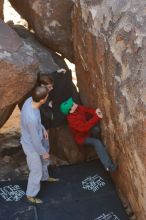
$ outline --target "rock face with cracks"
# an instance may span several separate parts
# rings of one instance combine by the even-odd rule
[[[60,53],[65,57],[72,61],[74,60],[72,39],[71,18],[71,13],[73,5],[73,1],[71,0],[49,0],[45,1],[37,0],[26,0],[22,1],[16,0],[10,0],[10,1],[12,5],[18,12],[22,17],[26,19],[30,27],[34,30],[36,35],[48,48]]]
[[[73,38],[75,53],[75,60],[77,71],[77,77],[81,98],[84,104],[88,104],[93,107],[99,106],[102,110],[104,115],[102,125],[104,140],[113,159],[118,165],[118,169],[113,177],[115,182],[123,195],[125,195],[137,217],[138,220],[146,220],[146,153],[145,149],[146,143],[146,13],[145,15],[146,3],[142,0],[138,1],[116,0],[118,1],[110,0],[91,1],[81,0],[75,0],[75,4],[73,16]]]

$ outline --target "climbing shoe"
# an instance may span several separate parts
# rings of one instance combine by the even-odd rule
[[[58,182],[59,180],[59,178],[57,178],[49,177],[48,180],[48,182]]]
[[[43,202],[43,201],[36,197],[27,196],[28,201],[35,204],[42,204]]]
[[[111,173],[115,171],[116,171],[117,167],[117,165],[113,164],[109,167],[105,169],[107,170],[107,171]]]

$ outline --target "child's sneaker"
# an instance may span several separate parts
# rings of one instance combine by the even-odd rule
[[[112,173],[112,172],[116,171],[117,167],[117,165],[113,164],[109,167],[105,169],[107,170],[107,171]]]

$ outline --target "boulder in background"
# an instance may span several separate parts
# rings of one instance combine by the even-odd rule
[[[25,19],[26,19],[29,25],[34,31],[36,35],[40,40],[41,42],[45,44],[48,48],[60,53],[66,58],[72,61],[74,60],[74,56],[72,40],[72,33],[71,14],[74,3],[73,0],[49,0],[45,1],[35,0],[25,0],[21,1],[17,0],[10,0],[11,4],[20,15]]]

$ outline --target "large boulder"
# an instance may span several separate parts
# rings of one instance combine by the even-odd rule
[[[93,107],[99,106],[102,110],[104,115],[102,126],[103,130],[103,138],[113,159],[118,165],[118,169],[113,177],[117,187],[130,203],[132,208],[136,215],[138,220],[146,220],[146,171],[146,131],[145,127],[146,123],[146,38],[146,16],[145,12],[146,4],[144,0],[137,1],[119,0],[116,1],[112,0],[93,1],[79,0],[75,0],[75,4],[73,16],[73,39],[75,47],[75,60],[77,71],[78,84],[81,98],[84,104],[87,104]]]
[[[16,0],[10,0],[10,1],[12,5],[18,12],[22,17],[26,19],[30,27],[34,30],[37,37],[49,48],[60,53],[65,57],[73,61],[74,56],[73,55],[72,35],[71,14],[72,9],[73,5],[73,0],[49,0],[45,1],[35,0],[26,0],[22,1]]]
[[[33,82],[31,87],[27,89],[27,84],[26,87],[26,91],[22,91],[22,95],[19,100],[14,101],[15,104],[10,105],[5,107],[0,110],[0,127],[4,126],[3,125],[7,120],[10,116],[17,103],[21,103],[23,101],[30,95],[31,91],[31,90],[34,86],[36,82],[37,74],[39,72],[46,73],[54,71],[62,67],[66,68],[66,65],[62,57],[49,50],[39,43],[38,41],[33,34],[22,26],[18,25],[14,25],[11,23],[10,23],[12,28],[18,33],[17,38],[21,41],[26,45],[26,52],[28,47],[28,53],[30,49],[31,49],[34,55],[37,59],[37,70],[32,74],[36,74],[34,76],[34,82]],[[15,62],[17,63],[18,62],[19,64],[19,59]],[[21,91],[16,92],[19,94]],[[20,89],[20,85],[19,88],[17,89]],[[30,74],[31,76],[31,71]],[[18,36],[19,34],[19,38]]]
[[[36,82],[37,77],[38,63],[36,57],[34,56],[34,52],[31,47],[28,47],[16,33],[15,31],[11,29],[8,25],[0,21],[0,70],[1,68],[0,75],[0,95],[1,93],[0,111],[2,108],[2,110],[9,106],[12,106],[13,104],[18,102],[28,91],[32,89],[32,88]]]
[[[51,129],[49,133],[50,133],[50,137],[51,137],[50,141],[51,147],[51,151],[54,155],[63,160],[68,162],[70,164],[77,163],[84,160],[85,158],[85,153],[80,151],[78,147],[75,143],[73,139],[70,131],[68,127],[69,126],[60,126],[62,127],[53,128]]]
[[[60,68],[67,68],[67,66],[62,56],[61,56],[50,50],[40,43],[37,39],[35,35],[21,25],[14,25],[12,24],[11,26],[15,31],[23,40],[28,47],[32,48],[33,51],[38,61],[38,71],[40,74],[43,73],[50,73],[59,69]]]

